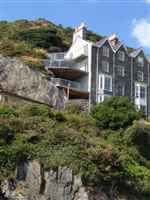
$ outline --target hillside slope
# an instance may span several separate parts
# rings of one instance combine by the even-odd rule
[[[4,193],[6,182],[3,180],[8,180],[13,189],[10,194],[13,200],[13,195],[17,195],[21,194],[30,195],[30,198],[26,196],[19,199],[25,200],[26,199],[41,199],[46,200],[50,194],[46,188],[51,186],[55,190],[59,189],[60,195],[63,190],[68,197],[61,196],[62,200],[75,200],[71,195],[72,182],[69,181],[72,175],[78,175],[82,178],[82,183],[90,195],[88,200],[96,199],[111,200],[119,200],[123,199],[128,200],[146,200],[150,199],[150,170],[149,153],[150,125],[136,122],[125,130],[121,129],[114,131],[107,129],[104,130],[96,127],[95,121],[91,117],[86,115],[73,107],[64,112],[52,111],[47,106],[25,105],[27,106],[14,108],[9,106],[0,106],[0,181],[1,185],[0,196],[7,196],[8,192]],[[15,171],[16,167],[21,164],[21,173],[16,175]],[[64,167],[70,168],[71,172],[66,172],[59,168]],[[31,185],[36,186],[36,190],[31,191],[29,182],[34,183]],[[41,167],[41,172],[38,164],[32,165],[32,160],[37,160]],[[49,197],[51,199],[61,200],[57,197],[55,192],[53,198]],[[99,196],[102,192],[105,193],[106,199]],[[35,181],[29,181],[30,177],[35,177]],[[40,180],[38,175],[39,171],[42,175]],[[27,175],[28,179],[22,178]],[[28,189],[28,193],[25,193],[26,189]],[[30,164],[24,164],[26,162]],[[20,181],[25,181],[24,183]]]
[[[35,21],[23,20],[18,20],[13,22],[1,21],[0,24],[0,54],[1,54],[5,56],[16,57],[20,57],[23,61],[29,65],[33,66],[38,67],[42,66],[42,61],[40,60],[46,58],[47,53],[50,52],[55,52],[66,51],[70,46],[72,42],[73,29],[69,27],[65,28],[61,25],[56,25],[53,23],[44,19],[40,19]],[[96,34],[88,30],[87,39],[95,42],[101,39],[103,37],[101,36]]]

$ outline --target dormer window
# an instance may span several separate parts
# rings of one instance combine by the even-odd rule
[[[105,46],[103,48],[103,53],[102,51],[103,56],[108,57],[109,57],[109,48]]]
[[[122,51],[118,51],[118,59],[121,61],[125,61],[125,53]]]
[[[143,67],[144,65],[144,58],[140,56],[137,58],[137,60],[138,64]]]

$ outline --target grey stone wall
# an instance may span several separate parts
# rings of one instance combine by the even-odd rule
[[[91,71],[91,92],[90,96],[91,100],[91,104],[94,105],[97,103],[96,100],[96,88],[97,80],[96,82],[97,72],[97,55],[96,57],[98,49],[98,48],[93,46],[92,49],[92,56]]]
[[[106,41],[104,45],[109,48],[109,57],[104,57],[102,53],[103,49],[98,47],[93,46],[92,49],[92,57],[91,74],[91,102],[93,105],[96,104],[97,100],[96,99],[96,90],[98,87],[98,76],[101,72],[102,73],[114,76],[113,75],[113,52],[108,42]],[[109,62],[109,71],[108,73],[103,70],[102,65],[102,61],[105,61]],[[107,94],[112,95],[113,93],[109,91],[105,91],[104,89],[104,93]],[[98,69],[97,71],[97,67],[98,65]]]
[[[0,87],[5,91],[24,97],[47,104],[53,107],[62,108],[64,107],[65,101],[65,94],[63,90],[56,87],[52,82],[47,79],[45,75],[38,71],[30,69],[28,66],[23,64],[22,62],[15,58],[8,58],[0,56]],[[10,97],[8,96],[7,100]]]
[[[144,80],[142,81],[141,82],[141,83],[145,83],[145,84],[149,85],[148,82],[148,78],[149,80],[148,76],[150,76],[148,68],[148,61],[146,60],[143,52],[142,52],[137,56],[142,56],[144,59],[144,66],[140,66],[137,62],[137,57],[133,58],[133,75],[132,90],[133,88],[132,93],[133,96],[132,97],[133,101],[135,98],[135,82],[139,82],[137,75],[138,70],[139,71],[142,71],[143,73]],[[149,86],[147,89],[147,105],[148,103],[147,109],[147,113],[150,114],[150,97]]]
[[[16,177],[6,180],[0,181],[0,199],[3,200],[111,200],[139,200],[143,199],[142,197],[138,198],[126,192],[125,194],[119,195],[119,193],[115,187],[101,184],[96,187],[85,187],[82,182],[81,178],[82,177],[78,175],[74,176],[71,169],[64,167],[59,167],[54,170],[44,170],[43,166],[36,161],[30,162],[25,162],[21,164],[17,167],[16,173]]]
[[[135,82],[138,82],[137,75],[137,71],[142,71],[144,75],[144,80],[141,82],[148,85],[147,92],[147,102],[148,106],[147,107],[147,112],[149,116],[150,114],[150,89],[148,81],[150,78],[150,70],[148,70],[148,62],[143,53],[142,51],[140,55],[137,56],[143,56],[144,58],[144,66],[142,67],[138,65],[137,61],[137,57],[135,58],[131,58],[126,51],[124,47],[120,47],[119,51],[123,51],[125,54],[125,61],[121,62],[118,58],[118,50],[115,54],[112,50],[108,42],[107,41],[102,45],[108,47],[110,52],[109,57],[106,57],[102,55],[102,48],[103,47],[99,48],[95,46],[92,47],[92,55],[91,76],[91,103],[94,105],[97,101],[96,96],[96,92],[99,82],[98,84],[97,73],[98,75],[101,73],[107,74],[112,76],[112,92],[104,90],[104,94],[106,94],[114,96],[119,96],[118,87],[124,85],[125,89],[125,93],[124,95],[128,97],[131,101],[135,102]],[[109,73],[103,71],[102,65],[102,61],[106,61],[109,62]],[[118,65],[123,66],[125,70],[125,75],[123,76],[118,75]],[[98,72],[97,69],[97,64],[98,66]],[[98,53],[98,57],[97,59],[97,55]],[[113,60],[113,56],[115,57]]]
[[[126,51],[123,46],[115,53],[115,87],[114,96],[119,96],[119,92],[118,89],[120,85],[121,87],[121,85],[125,87],[125,96],[128,96],[129,99],[131,99],[131,59],[128,55]],[[119,51],[123,51],[125,54],[125,61],[120,61],[118,58],[118,53]],[[124,76],[120,76],[118,72],[118,66],[120,66],[124,67],[125,71]]]

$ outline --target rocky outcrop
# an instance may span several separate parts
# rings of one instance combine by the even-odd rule
[[[103,186],[99,186],[94,190],[84,187],[81,180],[81,176],[73,176],[72,170],[66,167],[60,167],[56,170],[45,171],[43,167],[36,161],[27,163],[23,163],[17,168],[16,175],[16,179],[11,179],[1,182],[0,189],[0,200],[140,200],[142,199],[137,199],[133,196],[127,197],[128,196],[119,197],[117,193],[113,187],[114,191],[109,190],[109,188],[105,188],[105,191]]]
[[[0,86],[3,90],[16,95],[44,103],[45,103],[51,106],[60,108],[64,107],[65,99],[65,94],[63,89],[59,89],[40,72],[35,70],[33,70],[19,60],[15,58],[8,58],[0,56]]]

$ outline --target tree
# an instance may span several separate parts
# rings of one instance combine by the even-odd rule
[[[109,98],[102,103],[99,104],[92,110],[91,114],[92,116],[96,121],[97,126],[105,129],[108,128],[115,130],[121,128],[125,128],[132,124],[133,121],[141,118],[145,116],[144,115],[142,112],[136,110],[136,108],[134,104],[130,102],[128,98],[126,97],[113,97]]]

